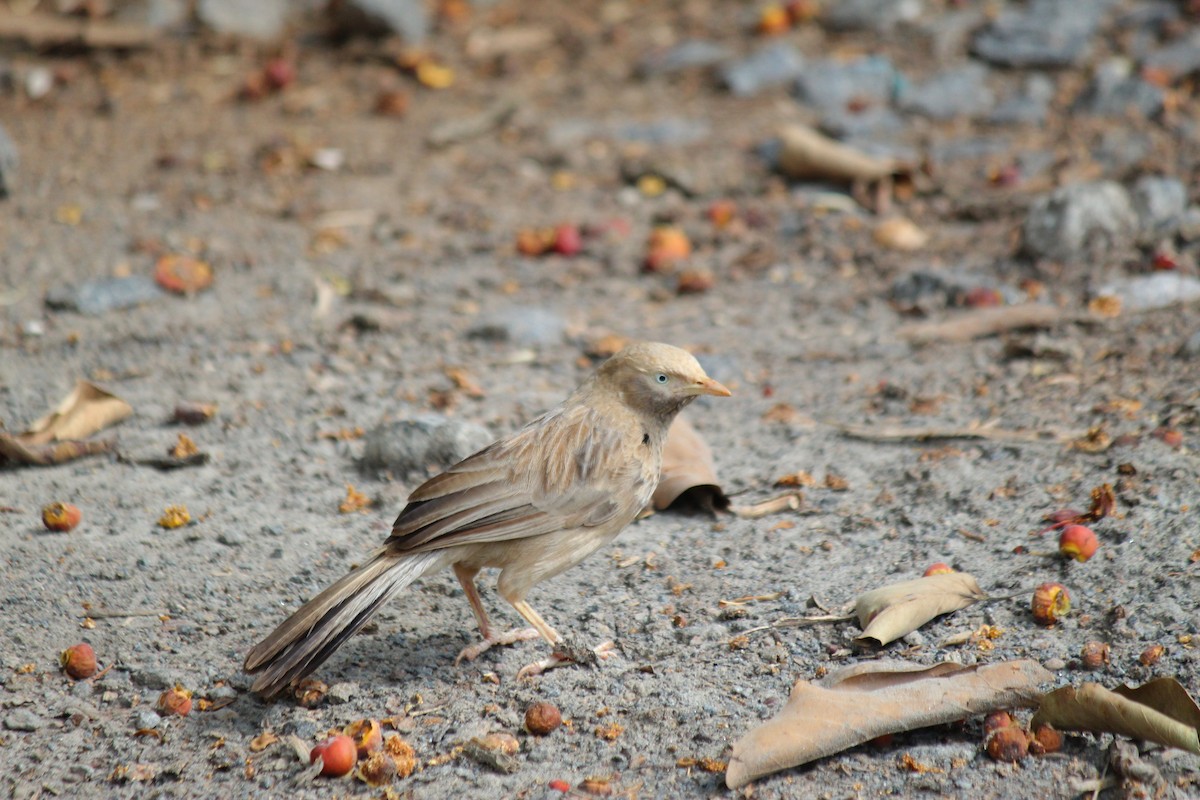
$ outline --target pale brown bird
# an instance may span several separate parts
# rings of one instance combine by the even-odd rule
[[[729,390],[708,376],[693,356],[681,349],[657,342],[630,344],[604,363],[559,406],[416,488],[396,520],[391,534],[371,560],[314,597],[248,653],[243,669],[259,674],[251,688],[268,697],[313,671],[377,612],[393,595],[424,574],[452,566],[474,613],[484,640],[463,650],[458,658],[472,660],[492,646],[542,636],[554,648],[551,657],[524,667],[517,677],[536,673],[573,660],[563,650],[563,638],[524,600],[532,587],[576,564],[611,541],[647,505],[657,484],[666,432],[677,413],[699,395],[730,396]],[[483,567],[499,568],[498,591],[533,628],[503,633],[493,630],[473,580]]]

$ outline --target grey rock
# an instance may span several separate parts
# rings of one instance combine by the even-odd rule
[[[1075,109],[1100,116],[1123,117],[1132,112],[1145,117],[1153,117],[1162,110],[1165,94],[1162,89],[1143,80],[1134,73],[1132,64],[1125,59],[1109,59],[1097,69],[1092,81],[1075,103]]]
[[[326,695],[327,702],[334,705],[344,704],[350,702],[359,692],[359,687],[357,683],[344,681],[333,684],[329,689]]]
[[[1055,91],[1054,83],[1047,76],[1035,73],[1027,77],[1020,91],[1001,101],[988,116],[988,120],[994,124],[1041,124],[1047,119],[1048,107]]]
[[[1200,206],[1190,206],[1183,214],[1179,222],[1177,230],[1177,235],[1185,241],[1190,242],[1200,240]]]
[[[217,534],[217,541],[220,543],[230,547],[238,547],[243,545],[248,540],[246,534],[242,531],[238,529],[227,529]]]
[[[806,67],[796,81],[795,89],[798,99],[825,112],[842,112],[852,100],[859,105],[865,104],[888,105],[903,87],[903,77],[888,59],[878,56],[870,56],[849,61],[827,60],[817,62]]]
[[[329,6],[329,11],[336,26],[344,32],[380,36],[399,35],[407,44],[415,44],[424,40],[429,30],[429,17],[424,0],[334,0]]]
[[[196,9],[197,19],[214,32],[263,40],[277,39],[282,35],[287,21],[288,7],[287,0],[199,0]]]
[[[183,0],[133,0],[119,5],[115,15],[116,19],[125,23],[134,24],[158,30],[175,29],[183,27],[188,17],[188,4]]]
[[[173,673],[157,667],[142,667],[131,669],[130,676],[133,683],[144,688],[152,690],[164,690],[175,686],[179,682]]]
[[[206,693],[208,699],[214,701],[223,701],[236,699],[238,695],[238,691],[232,686],[226,684],[214,687]]]
[[[1122,310],[1133,311],[1142,311],[1168,307],[1200,300],[1200,279],[1172,271],[1162,271],[1112,282],[1100,288],[1096,294],[1120,298]]]
[[[1146,175],[1138,179],[1131,192],[1133,206],[1139,217],[1142,234],[1148,237],[1155,237],[1173,234],[1179,227],[1187,207],[1187,190],[1182,182],[1174,178]]]
[[[1090,54],[1093,36],[1113,0],[1033,0],[1024,9],[1004,12],[989,26],[976,35],[972,48],[976,55],[1000,66],[1024,68],[1029,67],[1058,68],[1081,65]]]
[[[942,73],[925,82],[905,89],[899,103],[903,109],[935,119],[944,120],[964,116],[978,116],[989,110],[994,104],[994,95],[986,81],[988,71],[983,65],[974,62]]]
[[[830,4],[823,11],[820,22],[827,29],[837,31],[868,30],[887,31],[893,28],[899,23],[913,21],[921,15],[924,6],[920,0],[841,0]]]
[[[486,314],[468,330],[468,337],[488,341],[507,342],[528,347],[560,344],[563,340],[567,325],[562,316],[551,310],[539,307],[515,307]]]
[[[21,708],[10,713],[4,720],[4,727],[9,730],[21,732],[32,732],[40,729],[45,726],[45,721],[35,713],[28,709]]]
[[[712,67],[732,57],[732,53],[727,47],[705,40],[687,40],[668,48],[655,50],[644,56],[639,62],[638,73],[644,77],[671,75],[693,69]]]
[[[135,710],[132,716],[132,723],[135,729],[140,730],[152,730],[157,728],[162,722],[162,718],[157,712],[149,708],[143,707]]]
[[[1173,81],[1191,74],[1200,71],[1200,32],[1193,32],[1191,35],[1163,48],[1156,50],[1145,57],[1142,63],[1143,68],[1163,73]]]
[[[1136,234],[1138,221],[1128,194],[1120,185],[1109,180],[1063,187],[1036,200],[1029,212],[1023,226],[1023,243],[1025,251],[1032,256],[1062,261],[1075,261],[1111,248],[1129,245]]]
[[[96,316],[115,310],[128,308],[165,298],[167,294],[148,276],[133,276],[92,280],[73,286],[57,286],[48,291],[45,300],[47,306],[54,309],[75,311],[85,315]]]
[[[620,123],[611,127],[611,136],[619,141],[644,143],[654,145],[685,145],[702,141],[710,135],[711,127],[706,121],[672,117],[650,122]]]
[[[16,146],[4,127],[0,124],[0,198],[5,198],[9,196],[14,188],[15,175],[19,166],[19,155]]]
[[[903,118],[888,106],[874,105],[858,110],[847,108],[840,110],[826,112],[819,125],[821,131],[834,138],[846,140],[899,132],[905,129],[906,124]]]
[[[1182,343],[1176,354],[1182,358],[1200,358],[1200,329],[1198,329],[1186,340]]]
[[[728,64],[721,69],[721,81],[734,96],[750,97],[766,89],[786,84],[796,79],[804,69],[804,57],[797,48],[787,42],[778,42],[761,48],[748,56]]]
[[[1093,152],[1094,159],[1103,165],[1110,174],[1132,167],[1145,158],[1152,152],[1154,144],[1149,135],[1130,126],[1111,126],[1104,133],[1098,146]]]
[[[487,446],[494,438],[486,429],[471,423],[451,419],[435,414],[424,414],[412,419],[382,424],[371,431],[366,437],[362,465],[365,469],[389,470],[398,475],[425,469],[430,466],[445,467],[455,463]]]

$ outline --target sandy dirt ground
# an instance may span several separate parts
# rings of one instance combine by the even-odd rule
[[[263,731],[316,743],[328,730],[365,717],[392,717],[423,766],[388,791],[417,798],[563,796],[551,782],[602,778],[617,797],[734,797],[704,760],[727,761],[733,741],[781,709],[793,684],[842,665],[884,657],[922,664],[1037,658],[1062,686],[1092,680],[1111,686],[1167,675],[1198,689],[1200,360],[1179,350],[1200,326],[1195,305],[1088,317],[1094,286],[1144,269],[1151,251],[1129,246],[1076,265],[1022,257],[1019,230],[1033,199],[1061,183],[1156,170],[1195,186],[1196,130],[1143,120],[1076,118],[1064,112],[1088,70],[1063,70],[1047,122],[992,129],[974,121],[909,119],[893,139],[922,157],[917,182],[891,205],[931,236],[918,251],[891,250],[872,235],[880,218],[835,187],[794,186],[774,172],[759,150],[783,123],[814,120],[782,87],[734,98],[700,69],[643,79],[635,67],[650,50],[697,35],[744,54],[758,44],[751,3],[504,3],[438,28],[431,47],[457,77],[450,89],[426,89],[394,64],[386,45],[334,45],[305,28],[281,48],[181,35],[129,54],[11,52],[16,71],[47,65],[58,80],[37,102],[16,87],[0,96],[0,119],[21,153],[20,172],[0,210],[0,421],[18,433],[87,377],[128,401],[135,413],[116,428],[120,451],[51,467],[0,467],[0,792],[16,797],[376,797],[384,792],[355,781],[310,780],[286,744],[251,749]],[[333,688],[316,708],[253,697],[240,667],[245,651],[292,610],[371,552],[423,475],[360,470],[364,429],[434,411],[503,435],[561,399],[593,366],[605,335],[666,341],[691,348],[735,397],[696,403],[687,415],[712,447],[723,488],[742,506],[779,495],[778,478],[806,471],[801,508],[759,518],[663,512],[634,524],[607,550],[534,591],[531,603],[580,642],[616,641],[614,658],[517,682],[517,669],[545,652],[531,641],[455,666],[454,655],[477,636],[469,608],[451,573],[428,577],[399,596],[315,675]],[[1106,771],[1108,735],[1069,735],[1062,753],[1009,766],[987,758],[979,718],[844,752],[755,782],[749,797],[1045,797]],[[920,573],[935,560],[972,573],[995,599],[956,613],[879,652],[854,649],[855,622],[746,632]],[[893,291],[909,275],[931,271],[995,290],[1011,303],[1036,294],[1063,313],[1045,329],[918,346],[901,334],[905,324],[961,314],[942,295],[916,311]],[[214,267],[212,288],[93,316],[47,307],[46,294],[102,277],[151,274],[161,254],[192,254]],[[963,51],[937,57],[903,33],[834,33],[810,22],[785,35],[805,53],[884,52],[917,77],[962,61]],[[1047,511],[1087,505],[1092,488],[1114,485],[1117,513],[1095,524],[1102,548],[1087,564],[1054,559],[1055,534],[1035,535]],[[664,221],[686,230],[710,288],[680,294],[677,275],[642,271],[648,233]],[[549,29],[550,43],[485,62],[468,57],[468,37],[521,25]],[[515,249],[519,231],[563,223],[587,227],[581,254],[526,257]],[[1022,431],[1036,436],[885,441],[847,437],[842,426]],[[458,753],[466,740],[500,730],[520,740],[517,771],[505,774]],[[1197,757],[1155,748],[1144,755],[1179,797],[1200,794]],[[1072,595],[1073,611],[1053,629],[1034,624],[1028,597],[1044,581],[1061,581]],[[509,100],[512,114],[477,137],[431,147],[430,131],[491,109]],[[244,81],[280,52],[296,67],[296,79],[282,91],[239,100]],[[184,718],[148,718],[159,692],[177,682],[213,704]],[[183,431],[211,458],[207,464],[164,472],[136,461],[169,450]],[[79,640],[95,646],[103,676],[74,682],[58,669],[58,652]],[[994,170],[1034,150],[1054,155],[1048,171],[1015,186],[998,186]],[[1097,155],[1101,142],[1136,134],[1152,146],[1138,167],[1114,167]],[[536,700],[556,704],[570,724],[543,738],[521,731],[525,707]],[[42,530],[40,507],[58,499],[82,508],[83,524],[68,534]],[[216,403],[216,417],[192,429],[169,422],[182,401]],[[1109,643],[1111,662],[1089,673],[1078,660],[1086,641]],[[990,624],[1002,632],[993,640],[941,647],[944,638]],[[928,153],[983,139],[995,146],[979,155],[935,160]],[[409,108],[396,118],[374,112],[378,95],[405,92]],[[167,505],[186,505],[194,522],[173,530],[156,524]],[[339,513],[348,483],[373,501],[363,512]],[[520,622],[483,579],[485,601],[499,620]],[[736,221],[717,227],[709,205],[731,199]],[[1183,247],[1177,269],[1195,275],[1195,251]],[[1021,75],[995,71],[997,88],[1019,86]],[[1138,659],[1153,644],[1166,650],[1152,667]],[[632,124],[662,129],[648,140],[623,128]]]

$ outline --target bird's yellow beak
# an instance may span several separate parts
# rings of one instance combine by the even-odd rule
[[[709,395],[723,397],[728,397],[732,394],[729,389],[720,383],[708,377],[695,382],[692,386],[692,393],[696,395]]]

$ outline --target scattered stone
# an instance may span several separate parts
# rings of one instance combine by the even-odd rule
[[[326,701],[331,704],[336,705],[344,704],[350,702],[359,691],[359,687],[357,683],[344,681],[333,684],[329,689],[326,695]]]
[[[994,124],[1041,124],[1047,119],[1049,104],[1055,93],[1055,87],[1053,81],[1045,75],[1034,73],[1027,77],[1021,90],[1000,102],[988,117],[989,121]]]
[[[1106,61],[1100,65],[1087,89],[1081,94],[1075,105],[1075,109],[1100,116],[1123,117],[1132,112],[1147,118],[1157,115],[1162,109],[1165,96],[1164,90],[1143,80],[1134,72],[1132,63],[1125,59],[1115,58]]]
[[[14,711],[7,716],[4,721],[4,727],[9,730],[21,732],[30,732],[37,731],[45,725],[45,721],[31,710],[22,708]]]
[[[178,682],[174,674],[160,668],[153,667],[133,668],[130,676],[133,683],[150,690],[163,690],[174,687]]]
[[[975,37],[972,50],[976,55],[998,66],[1022,68],[1058,68],[1081,65],[1090,56],[1093,36],[1104,14],[1112,4],[1114,0],[1033,0],[1024,9],[1005,11]]]
[[[238,529],[230,529],[219,532],[217,536],[217,541],[222,544],[231,547],[239,547],[246,543],[247,539],[246,534]]]
[[[388,470],[397,475],[404,475],[413,471],[424,471],[428,466],[447,467],[487,446],[494,438],[487,430],[478,425],[430,413],[406,420],[381,424],[366,435],[362,465],[365,469]]]
[[[45,300],[47,306],[54,309],[75,311],[85,315],[96,316],[115,310],[128,308],[165,298],[167,294],[148,276],[135,275],[125,277],[96,279],[73,286],[57,286],[48,291]]]
[[[901,98],[901,105],[905,110],[940,120],[945,120],[963,116],[971,117],[981,115],[994,105],[994,94],[986,82],[988,71],[983,65],[972,62],[957,68],[946,71],[921,84],[906,89]]]
[[[827,112],[820,122],[819,130],[837,139],[852,140],[869,136],[900,132],[905,128],[905,120],[891,108],[884,106],[869,106],[862,109],[848,108],[838,111]]]
[[[16,146],[4,127],[0,124],[0,198],[5,198],[10,195],[14,187],[15,175],[19,165],[19,156]]]
[[[206,693],[207,698],[213,702],[233,700],[237,698],[238,692],[234,687],[227,684],[224,684],[219,686],[215,686]]]
[[[423,0],[335,0],[329,4],[329,12],[336,27],[344,33],[377,36],[399,35],[407,45],[418,44],[424,40],[429,30],[429,16]]]
[[[24,88],[27,96],[32,100],[39,100],[46,96],[52,89],[54,85],[54,76],[50,69],[43,66],[33,66],[25,73]]]
[[[199,0],[195,11],[200,22],[214,32],[263,40],[277,39],[282,35],[287,19],[288,5],[287,0],[259,0],[249,3],[242,0]]]
[[[1098,290],[1097,295],[1104,297],[1115,297],[1120,299],[1122,311],[1146,311],[1200,300],[1200,279],[1173,271],[1162,271],[1121,280],[1105,285]]]
[[[1183,214],[1180,220],[1177,231],[1177,235],[1185,241],[1190,242],[1200,240],[1200,206],[1190,206]]]
[[[921,0],[841,0],[827,5],[819,19],[825,29],[837,31],[872,30],[880,32],[889,31],[899,23],[913,21],[920,17],[924,6]]]
[[[516,307],[487,314],[468,331],[468,337],[487,341],[506,342],[528,347],[553,345],[562,343],[567,327],[566,322],[558,313],[544,308],[528,306]]]
[[[130,0],[119,5],[114,16],[117,21],[158,30],[178,29],[184,26],[188,17],[188,3],[184,0]]]
[[[1145,175],[1138,179],[1133,188],[1131,195],[1133,206],[1139,218],[1141,231],[1144,236],[1151,238],[1173,234],[1180,226],[1187,208],[1187,189],[1179,179],[1159,176]]]
[[[887,105],[895,98],[903,84],[903,77],[887,58],[879,56],[869,56],[848,61],[828,60],[817,62],[805,68],[797,80],[795,90],[800,100],[824,112],[830,113],[843,112],[851,102],[858,107],[866,105]]]
[[[763,90],[789,83],[800,75],[804,67],[804,58],[797,48],[787,42],[778,42],[761,48],[748,56],[728,64],[721,71],[721,80],[732,94],[739,97],[754,96]]]
[[[724,46],[705,40],[687,40],[669,48],[654,50],[642,58],[638,67],[638,73],[643,77],[649,77],[671,75],[689,70],[716,66],[732,57],[731,51]]]
[[[157,728],[162,722],[162,717],[153,709],[146,707],[135,709],[132,719],[132,723],[135,729],[140,730],[152,730]]]
[[[1200,329],[1198,329],[1186,340],[1183,343],[1177,351],[1177,355],[1182,358],[1200,358]]]
[[[1200,32],[1193,32],[1191,35],[1165,47],[1148,54],[1142,62],[1142,69],[1158,75],[1171,83],[1200,71]]]
[[[1023,227],[1023,245],[1026,252],[1035,257],[1063,261],[1074,261],[1093,254],[1098,255],[1114,247],[1122,247],[1131,243],[1137,230],[1138,221],[1128,194],[1118,183],[1103,181],[1063,187],[1036,200],[1029,212]]]
[[[711,128],[707,121],[671,117],[656,121],[644,122],[621,123],[611,127],[611,136],[619,141],[643,143],[653,145],[664,145],[681,146],[702,141],[710,136]]]

